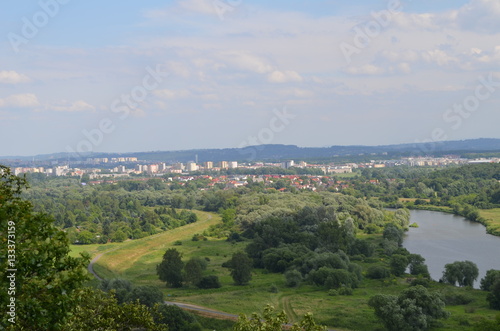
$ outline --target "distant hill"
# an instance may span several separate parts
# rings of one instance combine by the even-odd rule
[[[300,147],[293,145],[282,145],[276,144],[252,146],[244,148],[200,149],[173,151],[134,152],[128,153],[90,153],[82,155],[80,159],[84,159],[88,157],[116,157],[125,156],[136,157],[140,160],[144,160],[168,162],[183,162],[194,161],[197,154],[198,162],[211,161],[237,161],[244,162],[260,160],[265,161],[278,161],[290,159],[299,160],[324,160],[336,157],[361,157],[368,158],[381,155],[386,158],[404,156],[410,156],[475,153],[500,152],[500,139],[484,138],[467,140],[438,142],[433,144],[401,144],[374,146],[353,145],[349,146],[311,147]],[[55,153],[57,154],[38,155],[33,158],[38,161],[47,160],[75,160],[73,156],[67,153]],[[16,159],[28,161],[34,157],[12,157],[0,157],[0,159]]]

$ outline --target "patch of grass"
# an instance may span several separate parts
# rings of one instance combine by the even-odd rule
[[[494,235],[500,236],[500,208],[496,208],[494,209],[480,210],[480,216],[485,219],[485,221],[488,232]]]

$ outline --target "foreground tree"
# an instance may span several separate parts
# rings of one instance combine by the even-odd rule
[[[276,314],[273,306],[267,305],[261,317],[256,313],[252,314],[251,318],[249,318],[245,315],[240,315],[237,322],[233,327],[233,331],[279,331],[283,330],[283,326],[288,323],[288,319],[284,311]],[[289,330],[296,331],[322,331],[326,330],[326,327],[317,325],[314,321],[311,314],[307,313],[300,322],[294,324]]]
[[[477,278],[479,274],[479,271],[477,265],[470,261],[457,261],[450,264],[446,264],[443,273],[441,280],[446,283],[454,285],[458,283],[459,286],[472,286],[474,282]]]
[[[233,254],[232,258],[229,263],[231,271],[231,275],[236,284],[240,285],[244,285],[248,283],[251,279],[252,275],[251,276],[253,262],[251,258],[247,254],[243,252],[238,252]]]
[[[2,314],[0,318],[1,325],[15,330],[68,330],[65,326],[71,311],[78,305],[82,295],[80,288],[89,278],[86,268],[90,258],[84,254],[78,258],[69,256],[69,243],[65,233],[59,230],[53,225],[54,220],[46,215],[33,213],[33,208],[31,204],[20,197],[21,192],[28,187],[26,181],[22,178],[12,175],[9,168],[0,165],[0,233],[4,234],[0,238],[0,288],[10,290],[0,290],[0,305],[5,308],[10,304],[9,314]]]
[[[165,281],[169,285],[173,287],[181,287],[183,279],[182,272],[184,264],[182,260],[182,254],[175,249],[176,248],[172,248],[167,250],[163,256],[163,260],[157,267],[157,273],[160,280]]]
[[[436,320],[442,318],[447,318],[450,314],[444,310],[445,305],[438,294],[430,293],[424,286],[418,285],[404,290],[399,296],[385,295],[377,295],[370,298],[368,304],[375,309],[375,314],[384,324],[389,331],[419,331],[429,329]]]
[[[167,331],[168,327],[160,321],[154,322],[152,312],[144,305],[136,303],[138,302],[119,304],[115,297],[100,290],[94,290],[87,287],[83,292],[79,305],[72,311],[72,315],[66,324],[64,330],[81,331],[106,330],[118,330],[120,331],[131,330]]]

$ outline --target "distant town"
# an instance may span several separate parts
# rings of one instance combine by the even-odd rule
[[[361,163],[326,164],[309,164],[304,161],[295,162],[294,159],[276,163],[268,162],[240,163],[235,161],[224,161],[216,162],[208,161],[200,163],[193,161],[185,163],[180,162],[168,164],[164,162],[155,162],[144,160],[140,160],[136,157],[98,158],[89,158],[84,161],[63,162],[59,161],[37,161],[35,165],[24,164],[20,166],[11,165],[17,161],[10,162],[12,172],[16,175],[27,173],[40,173],[49,176],[79,176],[88,175],[89,180],[96,181],[103,179],[108,179],[144,175],[152,177],[172,174],[177,175],[202,174],[213,174],[230,169],[239,169],[238,173],[244,173],[245,169],[252,170],[264,168],[281,168],[285,169],[300,168],[305,175],[309,170],[315,174],[320,173],[325,175],[344,174],[352,173],[355,169],[395,167],[399,166],[422,167],[443,167],[454,165],[485,163],[500,163],[500,158],[465,159],[458,156],[451,155],[443,157],[406,157],[396,160],[380,160]]]

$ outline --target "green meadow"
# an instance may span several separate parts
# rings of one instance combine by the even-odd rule
[[[312,312],[316,321],[336,330],[383,330],[383,326],[376,318],[371,308],[367,304],[370,297],[376,294],[397,294],[409,286],[405,278],[390,278],[382,280],[364,279],[351,296],[329,296],[328,291],[320,287],[304,284],[297,288],[286,288],[283,275],[254,269],[252,281],[246,286],[235,286],[227,268],[220,266],[236,251],[243,250],[247,242],[230,243],[222,239],[211,238],[199,241],[192,241],[193,234],[200,234],[211,226],[221,221],[217,214],[197,212],[199,218],[198,222],[141,239],[114,244],[78,246],[72,246],[73,256],[85,250],[93,256],[105,252],[94,266],[94,270],[103,278],[126,278],[136,285],[155,285],[163,291],[167,300],[194,304],[234,314],[260,312],[268,304],[286,312],[291,322],[298,321],[306,312]],[[201,290],[191,285],[175,289],[166,287],[156,276],[156,266],[161,260],[165,250],[173,247],[180,251],[185,262],[192,257],[205,258],[208,262],[207,274],[213,274],[219,277],[222,287],[218,289]],[[463,295],[472,301],[466,305],[448,305],[447,310],[451,312],[451,317],[440,322],[440,326],[433,330],[472,330],[472,325],[481,318],[493,319],[497,312],[488,308],[485,292],[479,290],[460,288],[433,282],[430,290],[441,292],[443,296]],[[361,265],[364,269],[373,264],[388,265],[386,260],[378,258],[371,258],[364,261],[352,261]],[[374,236],[373,240],[378,240],[379,236]]]

